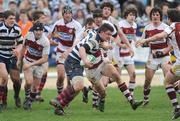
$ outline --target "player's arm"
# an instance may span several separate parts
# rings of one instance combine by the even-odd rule
[[[50,44],[48,40],[44,41],[47,42],[43,44],[45,44],[42,52],[42,57],[39,59],[31,63],[27,64],[26,63],[23,67],[24,70],[29,68],[30,67],[43,64],[44,63],[48,61],[48,56],[50,52]]]
[[[118,26],[118,34],[121,39],[122,42],[126,45],[129,50],[131,54],[131,56],[134,56],[134,52],[132,48],[130,43],[129,42],[127,38],[120,28]],[[121,46],[120,44],[117,45]],[[125,45],[121,45],[123,46]]]
[[[17,63],[18,68],[19,67],[24,56],[26,51],[27,51],[27,47],[25,43],[27,42],[22,43],[24,44],[19,45],[18,49],[19,48],[20,48],[18,56],[17,56],[18,58]],[[25,41],[27,41],[26,39]],[[21,46],[22,47],[20,47],[20,46]]]
[[[87,44],[85,44],[79,48],[79,53],[80,57],[83,62],[86,68],[87,67],[88,68],[93,66],[93,62],[92,64],[87,58],[87,54],[86,51],[88,51],[90,49]]]
[[[168,35],[168,33],[164,31],[162,32],[157,34],[151,37],[145,39],[139,40],[136,42],[136,46],[141,46],[145,43],[147,43],[151,42],[156,41],[162,38],[166,38]]]
[[[48,35],[48,39],[50,43],[50,45],[54,46],[58,46],[58,43],[56,41],[52,40],[52,38],[54,34],[54,32],[53,32],[49,34]]]

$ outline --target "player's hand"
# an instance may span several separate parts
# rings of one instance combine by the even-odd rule
[[[104,50],[108,50],[108,49],[112,50],[114,48],[107,42],[102,42],[101,44],[100,42],[100,47],[104,49]]]
[[[15,56],[18,57],[19,57],[20,51],[18,48],[14,48],[16,49],[12,49],[14,50],[12,51]]]
[[[66,52],[64,52],[61,54],[61,58],[66,59],[68,55],[68,53]]]
[[[84,63],[84,67],[87,68],[91,68],[93,65],[93,63],[86,59]]]
[[[141,46],[145,43],[146,43],[145,39],[140,40],[136,41],[135,45],[136,47]]]
[[[121,48],[125,49],[128,48],[126,44],[122,44],[121,47]]]
[[[134,55],[134,52],[132,48],[129,49],[131,57],[135,56]]]

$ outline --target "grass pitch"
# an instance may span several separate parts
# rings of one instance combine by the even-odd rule
[[[104,113],[100,112],[97,110],[92,109],[91,92],[89,95],[89,100],[88,104],[84,104],[82,101],[82,94],[81,92],[65,110],[66,114],[65,116],[58,116],[54,115],[54,114],[53,106],[52,108],[49,104],[49,100],[55,97],[56,95],[56,90],[45,90],[42,94],[45,99],[45,102],[41,103],[33,103],[32,108],[32,110],[28,111],[23,110],[23,108],[17,109],[14,104],[13,95],[13,91],[9,91],[8,98],[8,105],[7,109],[0,113],[0,121],[166,121],[171,120],[171,115],[173,110],[170,103],[165,91],[164,87],[152,87],[152,89],[150,97],[150,104],[145,107],[141,107],[139,108],[135,111],[132,110],[129,104],[120,91],[116,88],[108,88],[107,91],[107,95],[105,107],[105,111]],[[137,87],[135,91],[135,96],[138,100],[143,98],[142,87]],[[23,90],[22,92],[21,90],[21,95],[23,101],[24,94]],[[176,119],[178,120],[180,121],[180,119]]]

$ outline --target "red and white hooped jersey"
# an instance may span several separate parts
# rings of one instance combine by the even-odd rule
[[[175,56],[176,56],[176,60],[179,60],[180,63],[180,46],[177,45],[180,45],[180,38],[179,41],[177,37],[176,39],[175,32],[175,24],[177,23],[172,23],[171,25],[164,30],[171,38],[171,41],[170,42],[173,47]]]
[[[153,23],[151,23],[145,27],[144,31],[142,35],[142,38],[148,38],[156,34],[160,33],[165,30],[168,26],[168,25],[162,22],[161,23],[159,26],[154,26]],[[152,50],[157,49],[159,50],[160,49],[166,48],[168,46],[167,39],[165,38],[163,38],[159,40],[154,42],[150,42],[150,47]]]
[[[119,26],[122,30],[123,32],[126,36],[130,43],[133,41],[136,41],[136,33],[137,25],[134,21],[131,25],[127,20],[123,20],[119,22]],[[120,56],[129,56],[130,54],[129,49],[120,48]],[[122,41],[121,43],[123,43]]]
[[[78,35],[79,34],[80,34],[82,27],[79,22],[75,21],[77,20],[72,19],[72,21],[66,24],[64,23],[64,19],[62,19],[58,20],[54,25],[53,30],[53,39],[55,39],[58,43],[57,51],[59,52],[63,52],[67,50],[68,48],[72,47],[73,43],[75,39]]]
[[[27,51],[25,55],[24,54],[24,58],[30,62],[33,62],[41,58],[42,58],[42,56],[47,54],[48,55],[49,55],[50,49],[50,44],[48,39],[44,33],[43,34],[41,38],[37,40],[36,40],[33,32],[29,32],[26,37],[25,39],[25,43],[23,44],[27,47]]]

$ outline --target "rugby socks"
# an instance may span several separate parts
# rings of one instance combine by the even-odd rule
[[[5,87],[6,86],[0,86],[0,104],[4,103],[2,101],[4,95]]]
[[[30,98],[31,89],[27,86],[25,86],[25,96],[26,100],[28,98]]]
[[[18,98],[19,96],[20,91],[21,87],[21,82],[19,81],[20,82],[14,81],[13,80],[13,84],[14,94],[14,98]]]
[[[147,88],[144,87],[143,94],[144,92],[144,101],[148,101],[149,100],[149,96],[151,89],[151,87]]]
[[[126,85],[125,82],[119,85],[118,86],[118,87],[120,90],[128,100],[130,102],[132,102],[133,99],[131,95],[129,90]]]
[[[133,95],[135,87],[135,81],[130,81],[129,83],[129,87],[128,87],[131,94],[132,95]]]
[[[74,98],[76,96],[75,91],[73,87],[73,86],[70,85],[68,86],[59,94],[57,98],[60,103],[62,107],[62,108],[68,105]]]
[[[173,86],[172,85],[168,85],[167,87],[166,85],[166,92],[168,96],[171,101],[172,105],[175,109],[176,110],[180,110],[180,107],[178,103],[175,90]]]
[[[98,107],[98,102],[99,94],[94,90],[92,90],[92,104],[93,108]]]
[[[57,85],[57,93],[60,94],[63,90],[63,85],[65,84],[60,85],[58,81],[56,85]]]
[[[37,89],[39,89],[37,91],[39,96],[40,95],[43,89],[47,79],[47,73],[43,74],[43,75],[41,79],[40,84],[39,84]]]
[[[35,92],[30,92],[30,98],[29,98],[31,102],[35,100],[37,93]]]
[[[6,85],[4,88],[4,94],[2,98],[2,102],[5,103],[7,103],[7,100],[8,88]]]

